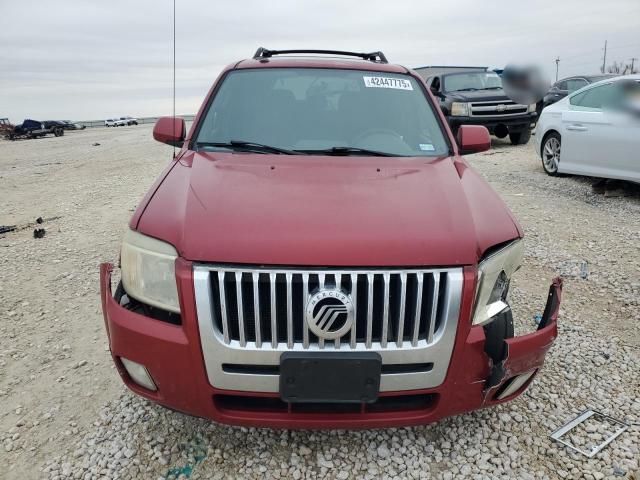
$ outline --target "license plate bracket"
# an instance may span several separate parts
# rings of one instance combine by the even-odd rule
[[[280,358],[280,395],[283,401],[294,403],[371,403],[377,400],[380,388],[381,368],[382,363],[381,356],[375,352],[284,352]]]

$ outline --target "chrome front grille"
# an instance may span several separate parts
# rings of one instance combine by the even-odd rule
[[[378,352],[383,361],[380,391],[397,391],[436,387],[444,381],[455,342],[463,284],[462,268],[434,269],[320,269],[251,268],[203,264],[194,266],[194,286],[201,345],[208,378],[211,385],[221,389],[260,392],[278,392],[280,355],[286,351],[306,352],[333,351]],[[311,332],[304,319],[304,305],[309,297],[322,286],[331,288],[337,285],[352,298],[355,323],[340,339],[323,341]]]
[[[210,283],[214,326],[227,345],[236,340],[242,348],[250,344],[254,348],[277,348],[282,342],[290,349],[299,343],[306,349],[316,344],[321,348],[330,342],[337,348],[356,348],[357,344],[362,344],[369,350],[376,344],[385,349],[391,342],[400,347],[407,343],[415,347],[420,342],[431,343],[442,324],[443,300],[448,284],[448,270],[337,271],[327,270],[317,271],[216,268],[211,270]],[[355,311],[355,320],[351,329],[340,339],[327,341],[312,334],[304,320],[304,311],[308,300],[314,292],[326,288],[338,288],[352,297]]]
[[[527,113],[528,109],[528,105],[518,104],[511,100],[506,99],[504,100],[493,101],[473,102],[470,105],[470,116],[506,116],[521,115]]]

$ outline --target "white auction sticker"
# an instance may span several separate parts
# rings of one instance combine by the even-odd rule
[[[406,90],[413,90],[413,86],[409,80],[393,77],[365,76],[363,76],[365,87],[374,88],[388,88]]]

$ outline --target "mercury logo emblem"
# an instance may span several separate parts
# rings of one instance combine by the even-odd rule
[[[506,110],[506,105],[502,104],[498,104],[497,107],[497,111],[500,111],[501,112]]]
[[[352,301],[349,295],[337,289],[322,289],[310,297],[307,303],[305,313],[305,320],[310,330],[320,338],[327,340],[338,339],[350,330],[354,321],[354,310]]]

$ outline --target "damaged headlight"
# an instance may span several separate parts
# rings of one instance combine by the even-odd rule
[[[522,261],[524,248],[523,241],[519,239],[509,244],[505,247],[493,253],[481,261],[478,268],[478,283],[473,321],[473,325],[482,325],[487,323],[494,317],[508,307],[506,300],[511,276],[520,266]]]
[[[132,230],[128,230],[124,237],[121,250],[121,269],[123,286],[127,294],[139,301],[168,311],[180,313],[179,303],[175,273],[175,262],[177,255],[175,248],[168,243],[143,235]]]

